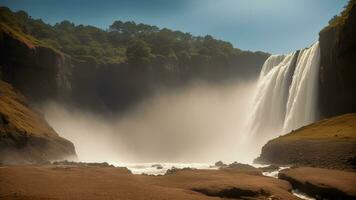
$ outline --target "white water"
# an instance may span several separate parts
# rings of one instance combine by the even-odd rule
[[[299,191],[300,190],[292,190],[292,194],[296,196],[301,199],[308,200],[316,200],[316,199],[304,193]]]
[[[318,75],[318,72],[320,64],[320,53],[319,44],[317,41],[311,48],[302,50],[299,55],[296,68],[294,74],[292,83],[289,90],[289,99],[288,97],[286,116],[284,122],[283,131],[288,132],[294,129],[311,123],[315,121],[317,116],[317,111],[316,107],[317,99]]]
[[[291,168],[289,167],[280,167],[278,170],[272,171],[263,172],[263,175],[266,176],[276,178],[278,178],[279,172],[285,169]]]
[[[294,196],[296,196],[301,199],[308,200],[314,200],[316,199],[312,197],[302,192],[301,193],[298,189],[294,189],[291,191]],[[266,176],[278,179],[279,172],[285,169],[291,168],[289,167],[280,167],[279,169],[274,171],[268,172],[263,172],[263,175]]]
[[[158,176],[158,175],[162,175],[166,174],[167,170],[174,168],[181,169],[185,168],[200,169],[212,170],[216,170],[220,169],[212,164],[204,163],[128,163],[126,164],[113,164],[116,166],[127,167],[133,174],[137,174],[141,175],[142,174]],[[293,188],[292,193],[292,194],[300,198],[300,199],[309,200],[315,200],[315,198],[311,197],[308,195]],[[263,172],[263,175],[266,176],[278,179],[278,175],[281,170],[287,169],[290,167],[280,167],[279,169],[274,171],[268,172]],[[257,168],[260,167],[266,167],[270,165],[251,164],[255,167]],[[158,165],[162,167],[163,168],[158,168],[154,165]]]
[[[315,121],[317,117],[317,109],[316,105],[317,97],[317,86],[319,64],[320,56],[319,43],[317,42],[309,48],[286,55],[276,55],[270,56],[264,64],[262,68],[258,82],[253,105],[254,105],[249,121],[250,134],[255,138],[259,138],[263,140],[269,139],[288,132]]]
[[[216,170],[219,168],[213,165],[215,164],[203,163],[128,163],[126,164],[114,164],[115,166],[119,166],[126,167],[134,174],[158,175],[164,175],[167,171],[168,170],[174,168],[181,169],[186,168],[199,169],[203,169]],[[163,168],[158,168],[154,165],[158,165],[162,167]]]

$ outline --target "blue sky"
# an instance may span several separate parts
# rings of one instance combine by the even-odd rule
[[[259,50],[274,53],[285,53],[309,46],[317,40],[319,31],[325,26],[330,18],[341,11],[347,0],[106,0],[95,1],[91,0],[0,0],[0,5],[5,5],[14,10],[25,10],[35,18],[40,18],[51,24],[67,19],[77,24],[89,24],[106,29],[114,20],[131,20],[190,33],[194,35],[204,35],[209,34],[217,38],[231,42],[237,48],[254,51]]]

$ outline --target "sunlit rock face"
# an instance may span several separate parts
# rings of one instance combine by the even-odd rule
[[[315,121],[317,117],[317,108],[316,104],[318,91],[318,73],[320,62],[320,54],[319,43],[315,42],[311,47],[285,55],[272,55],[263,65],[258,82],[253,105],[254,105],[249,121],[250,133],[255,136],[270,137],[274,137],[282,133],[286,133],[292,130]]]

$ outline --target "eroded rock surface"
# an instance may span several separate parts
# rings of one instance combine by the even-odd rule
[[[288,181],[292,184],[294,188],[318,199],[341,199],[345,200],[352,199],[356,199],[356,172],[349,172],[337,170],[333,170],[318,168],[302,167],[284,170],[279,173],[279,178]]]

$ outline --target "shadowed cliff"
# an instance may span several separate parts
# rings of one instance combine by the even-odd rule
[[[329,117],[356,111],[356,37],[356,0],[351,0],[340,15],[335,17],[328,23],[331,23],[320,32],[319,37],[321,52],[321,58],[319,82],[319,106],[322,117]]]
[[[161,90],[170,90],[187,86],[193,81],[201,81],[218,84],[245,79],[257,76],[263,63],[267,57],[268,53],[244,51],[233,47],[230,43],[215,39],[209,35],[202,37],[149,25],[130,22],[115,21],[107,31],[92,26],[76,25],[66,20],[52,26],[39,19],[34,19],[23,11],[13,12],[5,7],[0,7],[0,69],[3,79],[16,87],[33,102],[40,103],[50,100],[58,100],[77,107],[97,111],[123,111],[147,97]]]

